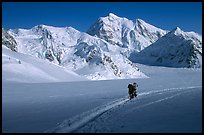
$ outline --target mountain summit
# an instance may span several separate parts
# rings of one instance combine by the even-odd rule
[[[137,53],[134,53],[130,55],[130,59],[131,61],[150,65],[176,67],[201,68],[202,64],[202,42],[201,38],[202,37],[197,34],[190,32],[186,32],[182,31],[179,27],[177,27],[171,31],[151,45],[140,52],[136,54]]]
[[[93,36],[95,36],[95,35],[100,38],[103,39],[111,44],[116,45],[123,48],[127,48],[128,51],[133,51],[133,50],[138,52],[140,51],[154,42],[167,33],[167,31],[165,30],[160,29],[153,26],[140,19],[137,19],[133,21],[126,18],[122,18],[117,16],[112,13],[109,14],[109,15],[105,17],[101,17],[88,29],[87,33]]]

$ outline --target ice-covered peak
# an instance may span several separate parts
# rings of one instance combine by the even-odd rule
[[[147,23],[143,20],[138,18],[137,20],[136,18],[136,22],[143,23]]]
[[[185,35],[183,31],[178,27],[174,28],[170,33],[176,35]]]
[[[183,31],[178,27],[177,27],[173,30],[178,31]]]
[[[38,25],[37,25],[30,29],[33,29],[31,30],[43,29],[47,27],[46,25],[42,24]]]
[[[108,17],[110,17],[108,18],[112,20],[116,19],[121,18],[112,13],[109,13]]]
[[[182,28],[177,27],[175,28],[167,34],[165,36],[169,37],[170,38],[174,37],[175,39],[176,37],[179,38],[190,40],[194,42],[195,42],[196,45],[202,46],[202,36],[194,32],[185,32],[182,30],[180,29]]]
[[[123,18],[119,17],[116,15],[112,13],[109,13],[108,15],[104,17],[100,17],[97,22],[100,23],[98,22],[106,23],[115,22],[116,20],[119,21]]]
[[[113,14],[114,13],[109,13],[109,15],[108,16],[99,18],[88,30],[87,33],[93,36],[96,36],[107,41],[108,42],[113,45],[117,45],[123,49],[125,48],[129,51],[140,51],[149,45],[154,42],[167,33],[167,31],[165,30],[160,29],[149,24],[142,20],[143,19],[130,20],[126,18],[119,17]]]
[[[184,32],[178,27],[174,28],[172,31],[176,32],[174,33],[179,33]]]
[[[47,27],[46,25],[42,24],[35,26],[32,28],[31,29],[32,32],[37,32],[38,33],[43,31],[47,29],[49,26]]]

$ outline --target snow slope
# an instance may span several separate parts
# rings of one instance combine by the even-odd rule
[[[7,132],[87,132],[140,132],[146,133],[151,132],[157,133],[160,132],[169,132],[173,133],[177,132],[194,133],[202,132],[202,69],[189,69],[148,66],[138,64],[139,68],[151,78],[98,81],[92,81],[53,83],[36,83],[32,84],[26,83],[9,83],[3,82],[2,93],[2,131]],[[139,86],[137,98],[130,101],[127,100],[127,85],[133,81],[137,82]]]
[[[49,62],[35,57],[20,53],[9,50],[6,46],[2,46],[2,81],[5,82],[21,82],[34,83],[53,82],[61,82],[78,81],[82,81],[87,80],[87,79],[80,76],[73,72],[68,70],[63,67],[56,65],[53,64]]]
[[[202,68],[202,37],[199,35],[195,33],[191,32],[185,32],[180,29],[178,27],[168,33],[164,36],[157,40],[157,41],[138,53],[132,53],[129,58],[132,62],[136,62],[144,64],[161,66],[176,67],[198,68]]]

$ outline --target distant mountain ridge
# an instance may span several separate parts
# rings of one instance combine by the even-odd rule
[[[184,32],[178,28],[170,31],[161,29],[147,23],[141,19],[129,20],[126,18],[122,18],[111,13],[106,17],[100,17],[87,31],[87,33],[79,31],[71,27],[56,27],[44,25],[38,25],[30,29],[12,29],[7,32],[15,40],[14,45],[15,50],[22,53],[34,56],[64,67],[90,79],[97,80],[148,77],[143,73],[142,73],[134,63],[135,62],[151,65],[179,67],[185,67],[189,68],[194,67],[202,67],[202,37],[196,33],[192,32]],[[165,49],[169,50],[170,48],[172,53],[166,53]],[[186,64],[184,61],[186,61],[191,64]]]
[[[175,29],[171,31],[151,45],[140,52],[138,53],[134,53],[130,56],[130,60],[134,62],[136,62],[144,64],[160,66],[177,67],[198,68],[202,67],[202,39],[198,34],[191,32],[186,32],[182,31],[179,27],[176,27]]]
[[[144,64],[160,66],[181,67],[194,68],[198,68],[202,66],[202,37],[198,34],[194,32],[186,32],[182,31],[178,26],[173,30],[169,31],[161,29],[151,25],[140,19],[137,19],[133,21],[129,20],[126,18],[121,18],[111,13],[106,17],[101,17],[91,26],[87,32],[88,33],[93,36],[96,36],[105,40],[110,43],[121,47],[122,48],[128,48],[121,52],[133,62],[136,62]],[[174,45],[170,48],[168,44]],[[153,45],[158,43],[161,45]],[[167,52],[171,49],[171,53]],[[154,50],[153,52],[149,50]],[[177,50],[175,52],[172,50]]]

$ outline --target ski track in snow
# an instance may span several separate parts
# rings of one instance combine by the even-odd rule
[[[106,112],[120,105],[124,104],[129,101],[128,96],[124,97],[126,98],[120,98],[104,105],[97,107],[91,110],[78,115],[70,119],[66,120],[65,119],[62,123],[58,123],[58,126],[52,129],[46,131],[44,132],[59,133],[68,133],[77,131],[79,129],[88,123],[93,121],[97,118],[104,114]],[[139,93],[137,97],[139,99],[144,96],[146,95],[155,94],[157,95],[162,94],[169,92],[173,92],[178,91],[176,92],[182,91],[171,96],[170,96],[157,100],[147,103],[146,103],[135,108],[133,109],[138,109],[156,103],[161,102],[165,100],[173,98],[184,93],[190,92],[189,91],[183,91],[184,89],[191,89],[198,88],[202,88],[202,86],[192,86],[190,87],[172,88],[165,89],[159,90],[153,90],[146,92]]]

